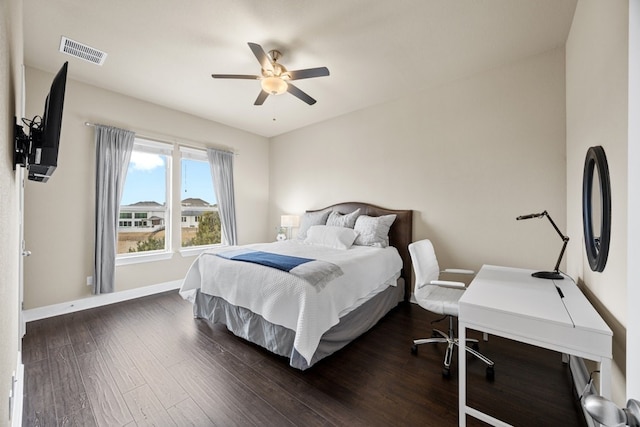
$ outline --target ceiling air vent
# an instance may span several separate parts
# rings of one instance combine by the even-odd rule
[[[72,56],[92,63],[98,65],[102,65],[107,57],[107,53],[84,44],[67,38],[62,35],[60,46],[60,52],[65,53]]]

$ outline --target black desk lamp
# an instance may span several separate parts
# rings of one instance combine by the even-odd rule
[[[556,264],[554,270],[555,271],[540,271],[532,273],[533,277],[548,279],[561,280],[565,277],[559,272],[559,267],[567,245],[569,240],[569,237],[562,234],[562,233],[549,215],[546,210],[540,213],[518,216],[515,220],[522,220],[534,218],[540,218],[546,216],[549,220],[552,225],[563,240],[563,245]]]

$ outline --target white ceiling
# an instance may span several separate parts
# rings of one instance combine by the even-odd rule
[[[54,73],[69,59],[69,78],[269,137],[397,98],[564,45],[572,20],[577,0],[204,0],[24,0],[25,65]],[[285,56],[279,61],[291,70],[327,66],[331,76],[297,81],[295,85],[316,99],[317,103],[311,107],[289,94],[270,96],[262,106],[252,105],[261,88],[258,80],[212,80],[211,73],[259,74],[260,67],[246,42],[260,43],[266,51],[277,47]],[[61,35],[109,53],[105,65],[97,66],[58,52]]]

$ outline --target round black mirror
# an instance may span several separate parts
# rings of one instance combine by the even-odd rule
[[[600,146],[589,147],[585,160],[583,178],[582,208],[584,235],[586,252],[590,267],[594,271],[602,272],[606,265],[609,249],[611,226],[611,192],[608,165],[604,149]]]

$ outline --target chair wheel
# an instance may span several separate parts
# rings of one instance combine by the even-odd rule
[[[488,366],[486,369],[486,379],[491,382],[493,382],[495,378],[495,374],[494,367],[492,366]]]
[[[477,342],[473,342],[472,345],[472,349],[473,349],[477,351],[479,350],[479,344]]]
[[[416,355],[417,355],[418,351],[418,346],[415,344],[413,344],[411,348],[411,354]]]
[[[450,378],[451,376],[450,368],[445,367],[442,371],[442,376],[445,378]]]

